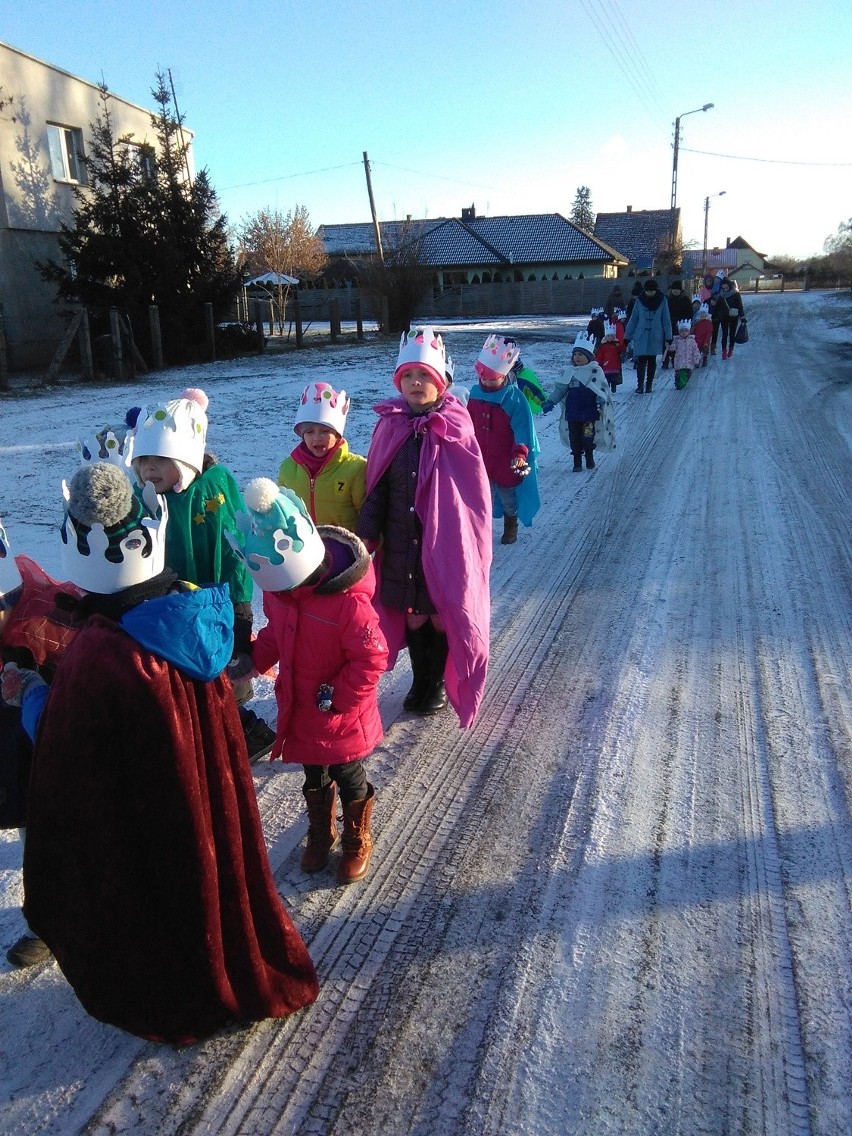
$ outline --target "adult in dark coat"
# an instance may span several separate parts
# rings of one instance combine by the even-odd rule
[[[637,393],[651,392],[656,366],[656,355],[663,353],[672,339],[672,330],[668,306],[655,279],[649,277],[644,284],[625,329],[625,342],[630,341],[633,346],[637,375]]]
[[[691,324],[693,313],[691,296],[686,293],[681,280],[676,280],[671,283],[666,297],[669,310],[670,320],[673,334],[676,334],[678,320],[689,320]],[[668,367],[671,359],[670,355],[665,355],[662,364],[664,369]]]
[[[721,329],[722,335],[722,359],[729,358],[733,353],[737,328],[740,320],[745,318],[742,298],[735,281],[727,277],[721,285],[716,307],[718,314],[718,325]]]
[[[190,1044],[228,1023],[285,1016],[315,1000],[319,986],[308,952],[278,896],[268,861],[239,714],[229,681],[222,674],[233,646],[233,611],[225,584],[197,590],[165,570],[125,587],[91,591],[79,603],[80,629],[61,660],[37,727],[24,862],[25,916],[33,931],[47,943],[86,1010],[94,1017],[151,1040]],[[91,589],[98,560],[107,574],[121,573],[121,563],[99,553],[100,524],[109,540],[109,553],[130,562],[155,527],[139,514],[128,523],[86,523],[74,510],[77,478],[105,468],[126,482],[127,502],[136,501],[125,475],[114,466],[94,465],[77,471],[67,512],[79,525],[62,529],[67,546],[86,546],[87,576],[68,576]],[[147,557],[154,567],[163,565],[164,543],[155,531]],[[40,691],[34,687],[21,692],[23,721],[28,723],[30,701]],[[8,666],[3,675],[3,695],[8,698]]]

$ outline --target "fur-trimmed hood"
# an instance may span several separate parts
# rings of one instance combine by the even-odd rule
[[[371,564],[371,558],[363,542],[357,535],[342,527],[331,525],[318,525],[318,532],[325,546],[331,562],[328,573],[317,585],[315,590],[318,595],[333,595],[346,591],[365,577]]]

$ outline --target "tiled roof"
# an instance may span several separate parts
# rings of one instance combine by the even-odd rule
[[[728,247],[742,250],[747,249],[755,253],[759,257],[765,259],[766,254],[759,252],[745,240],[742,236],[739,236],[732,241],[730,241]]]
[[[594,232],[595,237],[621,252],[632,263],[646,262],[648,266],[679,225],[679,209],[664,209],[660,210],[633,210],[621,213],[597,213]]]
[[[721,269],[732,269],[737,267],[737,254],[735,249],[730,247],[717,251],[707,249],[707,263],[708,271],[717,271]],[[685,267],[690,267],[696,272],[702,270],[704,262],[704,250],[684,250],[683,257],[683,263]]]
[[[548,214],[456,219],[419,220],[407,222],[381,222],[383,247],[392,247],[414,235],[422,234],[426,262],[437,267],[512,264],[518,265],[574,262],[605,263],[624,259],[612,246],[578,228],[558,213]],[[346,225],[321,225],[317,231],[328,255],[362,255],[375,253],[375,241],[372,223]]]

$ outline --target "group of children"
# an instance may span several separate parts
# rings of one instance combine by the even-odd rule
[[[377,684],[407,646],[413,678],[402,706],[417,715],[435,715],[450,702],[463,728],[471,728],[483,698],[489,651],[492,515],[503,516],[502,544],[511,544],[539,510],[535,413],[561,404],[560,436],[579,467],[594,468],[594,448],[614,449],[611,380],[596,360],[593,340],[579,335],[567,371],[547,399],[511,338],[489,335],[475,364],[476,381],[464,399],[453,394],[452,365],[441,336],[428,326],[403,334],[393,378],[396,395],[380,403],[367,458],[351,453],[344,438],[350,398],[323,381],[304,388],[295,417],[296,445],[273,479],[258,476],[242,489],[207,450],[207,396],[193,387],[172,400],[128,412],[126,432],[105,428],[81,446],[82,464],[65,490],[65,519],[61,532],[65,584],[50,579],[27,557],[14,557],[0,528],[0,638],[4,661],[0,723],[0,800],[16,802],[0,818],[24,839],[24,913],[31,931],[8,952],[16,966],[55,957],[90,1014],[145,1037],[186,1043],[225,1023],[289,1014],[317,997],[317,979],[305,947],[274,889],[249,770],[255,721],[239,720],[254,679],[277,665],[274,686],[278,712],[271,757],[301,764],[309,833],[300,863],[307,873],[323,870],[338,845],[337,880],[346,885],[366,876],[373,851],[371,820],[376,793],[363,764],[382,737]],[[262,593],[266,625],[254,633],[250,603],[255,585]]]

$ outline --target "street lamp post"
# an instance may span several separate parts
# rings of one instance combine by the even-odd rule
[[[709,204],[711,197],[721,196],[725,195],[726,191],[721,191],[715,194],[706,196],[704,206],[704,231],[703,254],[703,264],[702,275],[707,276],[708,260],[708,224]]]
[[[671,209],[676,208],[677,174],[679,150],[680,128],[681,119],[687,115],[706,111],[714,107],[714,103],[707,103],[701,107],[684,113],[678,116],[675,121],[672,180],[671,199]]]

